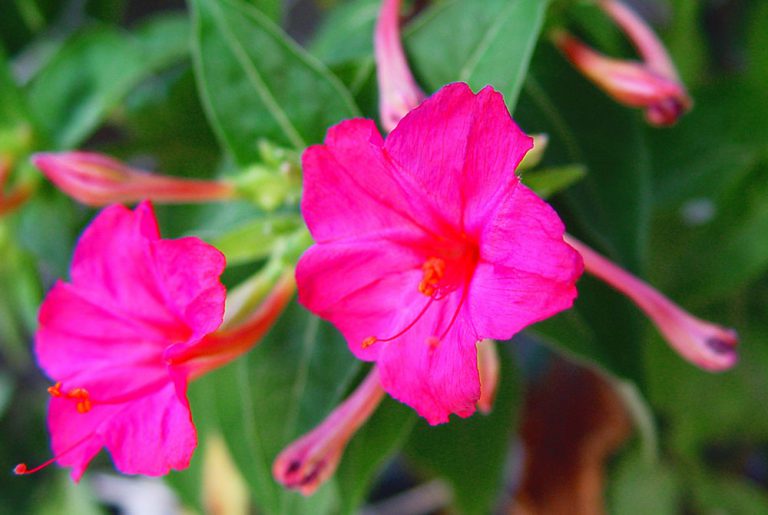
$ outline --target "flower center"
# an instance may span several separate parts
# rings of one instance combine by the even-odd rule
[[[441,279],[443,279],[445,275],[446,263],[442,258],[435,257],[431,257],[422,265],[423,277],[418,286],[419,292],[429,297],[433,296],[437,290]]]
[[[412,321],[394,335],[386,338],[381,338],[374,336],[369,336],[362,341],[361,347],[365,349],[378,342],[389,342],[402,336],[415,326],[426,313],[435,301],[441,301],[458,289],[462,289],[462,296],[446,327],[441,331],[437,328],[439,336],[433,335],[427,338],[427,343],[431,349],[435,349],[453,326],[463,305],[467,288],[476,267],[479,257],[479,250],[476,244],[470,241],[465,234],[460,239],[458,243],[445,248],[440,249],[439,257],[433,255],[427,258],[421,267],[422,277],[417,288],[420,293],[426,296],[428,300]]]

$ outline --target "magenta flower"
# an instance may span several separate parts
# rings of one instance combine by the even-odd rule
[[[371,120],[347,120],[330,129],[324,144],[311,147],[303,154],[304,192],[302,211],[316,244],[303,255],[296,270],[300,302],[311,311],[335,324],[346,338],[352,352],[360,359],[377,362],[383,388],[392,396],[413,407],[432,424],[446,422],[452,412],[464,417],[471,415],[480,396],[476,342],[484,338],[506,340],[526,326],[570,307],[576,295],[575,282],[583,270],[580,256],[562,240],[564,227],[554,211],[519,181],[514,170],[532,144],[511,119],[501,95],[488,86],[475,96],[466,84],[458,83],[446,86],[402,119],[384,142]]]
[[[16,473],[29,473],[53,462],[72,468],[72,478],[78,481],[91,459],[105,446],[120,472],[159,475],[188,466],[197,440],[185,391],[190,378],[211,367],[197,355],[195,360],[168,359],[169,351],[181,356],[220,326],[224,311],[225,289],[218,279],[226,263],[220,251],[196,238],[161,239],[151,205],[145,201],[133,211],[121,206],[111,206],[100,213],[79,240],[71,265],[71,282],[57,282],[41,306],[35,350],[40,366],[55,383],[51,388],[48,421],[55,458],[29,472],[24,464],[17,466]]]

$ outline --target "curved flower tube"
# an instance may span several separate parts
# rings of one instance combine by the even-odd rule
[[[376,368],[374,368],[352,394],[331,413],[320,425],[291,444],[279,454],[273,465],[273,474],[276,480],[288,488],[299,490],[304,495],[310,495],[335,472],[348,442],[373,413],[380,403],[384,395]]]
[[[711,371],[722,371],[733,367],[739,358],[735,349],[739,340],[735,330],[727,328],[696,318],[681,308],[648,284],[627,272],[570,235],[566,235],[566,241],[581,254],[587,272],[604,281],[625,295],[644,311],[672,347],[685,359],[702,368]]]
[[[43,172],[49,180],[65,193],[83,204],[96,207],[104,206],[114,203],[129,203],[147,199],[158,202],[171,203],[203,202],[227,200],[235,197],[235,186],[230,183],[215,181],[194,180],[154,174],[133,168],[119,161],[105,155],[89,152],[72,151],[60,153],[38,153],[32,157],[33,164]]]
[[[417,84],[411,72],[406,60],[401,41],[399,23],[399,12],[402,0],[383,0],[376,26],[374,38],[374,46],[377,69],[377,77],[379,88],[379,103],[381,123],[386,132],[390,132],[397,124],[401,118],[423,101],[425,96]]]
[[[628,7],[618,0],[602,0],[597,3],[627,35],[643,58],[642,63],[609,58],[592,49],[564,30],[555,30],[550,34],[554,43],[571,63],[575,67],[618,102],[633,107],[645,108],[646,120],[653,125],[662,126],[672,125],[691,108],[692,102],[664,46],[648,25]]]

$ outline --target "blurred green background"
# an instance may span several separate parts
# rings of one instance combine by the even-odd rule
[[[606,466],[607,512],[623,514],[768,514],[768,345],[768,201],[768,3],[757,0],[634,0],[630,3],[652,23],[666,44],[696,104],[673,129],[647,127],[640,112],[617,105],[576,72],[545,38],[548,29],[563,25],[611,56],[633,58],[632,46],[592,3],[573,0],[446,0],[408,4],[414,13],[404,28],[405,50],[423,90],[431,93],[447,82],[463,80],[478,88],[489,82],[503,92],[516,120],[527,133],[548,133],[550,142],[541,165],[529,175],[574,165],[585,171],[584,178],[550,198],[571,232],[656,286],[694,314],[739,329],[741,363],[731,372],[712,376],[679,358],[628,300],[589,277],[582,279],[576,307],[501,346],[503,373],[494,413],[431,429],[408,409],[388,398],[351,443],[337,475],[309,499],[284,490],[271,479],[271,461],[286,444],[318,423],[364,374],[363,365],[355,361],[334,329],[293,306],[266,340],[248,356],[193,384],[190,395],[201,444],[190,469],[166,478],[185,508],[202,512],[219,490],[203,482],[212,435],[221,435],[246,485],[248,509],[266,513],[347,513],[378,506],[400,492],[433,484],[425,509],[481,514],[506,509],[520,472],[519,413],[527,393],[553,364],[564,358],[606,372],[630,401],[637,426],[633,437]],[[0,218],[0,465],[6,472],[0,484],[0,513],[102,513],[126,510],[129,505],[108,495],[111,466],[105,456],[93,463],[80,486],[71,485],[64,470],[52,468],[26,478],[10,473],[17,462],[34,464],[50,457],[45,426],[46,380],[36,368],[31,347],[41,297],[56,278],[65,277],[76,237],[96,211],[76,204],[43,180],[27,159],[33,151],[83,148],[100,151],[169,174],[191,177],[234,175],[262,159],[257,144],[262,139],[296,151],[321,140],[328,126],[351,115],[378,116],[371,36],[379,1],[192,0],[188,2],[112,0],[5,0],[0,20],[0,157],[12,165],[6,193],[29,183],[35,194],[18,209]],[[221,205],[158,207],[163,235],[197,234],[215,243],[235,240],[224,282],[231,287],[261,267],[272,248],[257,229],[276,216],[296,218],[295,202],[271,213],[242,202]],[[257,72],[296,128],[298,136],[282,131],[248,76]],[[132,496],[152,495],[146,485]]]

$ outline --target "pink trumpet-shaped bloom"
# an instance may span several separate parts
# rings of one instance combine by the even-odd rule
[[[471,415],[480,396],[476,342],[484,338],[506,340],[528,325],[570,307],[576,295],[575,282],[583,270],[580,256],[562,240],[564,226],[552,208],[521,183],[514,170],[531,146],[531,138],[523,134],[511,118],[501,95],[488,86],[475,95],[465,83],[449,84],[404,117],[384,142],[372,121],[359,119],[345,121],[330,129],[323,144],[308,148],[303,155],[304,179],[303,215],[316,242],[301,258],[296,269],[300,302],[315,314],[331,321],[344,335],[353,354],[364,360],[377,362],[383,388],[394,397],[415,409],[432,424],[446,422],[452,412],[464,417]]]
[[[402,47],[399,24],[399,13],[401,5],[401,0],[383,0],[376,26],[374,38],[374,45],[377,68],[377,74],[380,96],[379,103],[381,123],[386,132],[390,132],[397,124],[401,118],[422,102],[425,96],[417,84],[410,70]]]
[[[348,442],[373,413],[382,400],[384,393],[381,387],[377,370],[374,368],[352,394],[342,403],[318,426],[292,443],[280,453],[273,465],[273,474],[276,480],[288,488],[299,490],[304,495],[310,495],[335,472]]]
[[[738,360],[736,349],[738,337],[735,331],[697,318],[688,313],[652,287],[621,268],[571,236],[567,235],[565,240],[582,255],[586,271],[610,285],[628,297],[648,315],[671,346],[683,357],[701,368],[712,371],[722,371],[731,368]]]
[[[108,449],[117,468],[124,473],[159,475],[188,466],[197,438],[186,396],[187,381],[196,368],[191,363],[169,364],[165,353],[199,342],[219,327],[224,313],[225,289],[218,279],[226,264],[223,254],[197,238],[161,239],[151,205],[144,201],[133,211],[118,205],[103,210],[80,237],[71,265],[71,282],[58,282],[47,296],[40,309],[35,349],[39,365],[53,381],[48,418],[55,458],[31,471],[23,464],[16,467],[16,473],[31,473],[53,462],[72,468],[72,478],[78,481],[91,459],[103,446]]]
[[[618,0],[600,0],[599,5],[627,35],[643,58],[642,63],[609,58],[597,52],[563,30],[552,31],[552,40],[575,67],[617,101],[629,106],[645,108],[647,122],[659,126],[673,125],[682,114],[690,110],[692,103],[664,46],[649,26],[634,12]]]
[[[235,197],[235,189],[232,184],[216,181],[193,180],[154,174],[133,168],[108,156],[95,153],[74,151],[59,153],[39,153],[32,157],[33,164],[43,172],[49,180],[65,193],[83,204],[98,207],[114,203],[135,202],[144,199],[167,203],[179,203],[217,201],[231,199]]]

